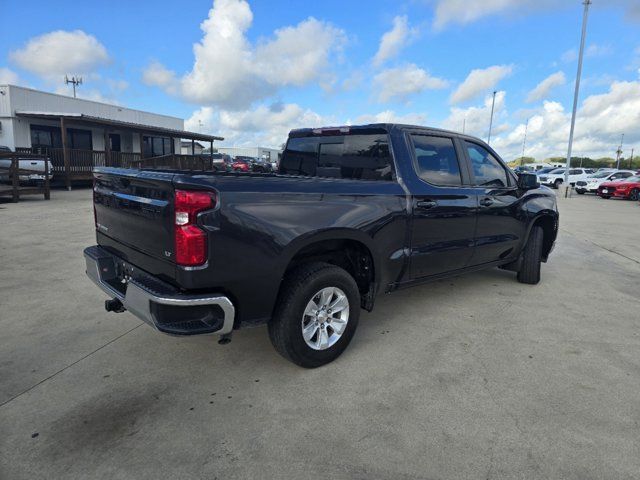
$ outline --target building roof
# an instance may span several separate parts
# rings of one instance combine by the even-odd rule
[[[168,135],[172,137],[206,141],[211,142],[217,140],[224,140],[223,137],[204,134],[149,125],[121,121],[87,115],[79,113],[55,112],[21,111],[16,111],[15,115],[19,117],[55,120],[65,119],[71,122],[113,127],[134,130],[143,133],[152,133]]]

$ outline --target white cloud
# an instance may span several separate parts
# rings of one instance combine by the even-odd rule
[[[486,139],[489,128],[493,99],[493,95],[491,94],[486,96],[482,105],[465,108],[453,107],[448,118],[442,122],[442,126],[447,129],[462,132],[464,128],[464,133]],[[492,134],[495,135],[505,131],[508,127],[504,124],[500,124],[500,119],[506,115],[506,94],[503,90],[496,93],[494,116],[494,121]]]
[[[260,105],[255,108],[241,111],[215,110],[211,107],[202,107],[193,112],[190,118],[185,121],[185,129],[192,131],[206,132],[226,137],[220,145],[231,146],[252,146],[256,145],[278,147],[285,143],[289,132],[296,128],[376,123],[400,123],[424,125],[427,117],[420,113],[398,114],[390,110],[383,111],[375,114],[361,115],[354,119],[339,119],[323,116],[311,110],[303,108],[296,104],[285,104],[277,103],[270,105]]]
[[[577,113],[575,138],[573,152],[574,156],[587,156],[594,158],[615,156],[615,150],[619,144],[621,134],[625,133],[625,144],[631,145],[640,143],[640,131],[636,128],[640,123],[640,81],[633,82],[614,82],[606,93],[591,96],[585,99]],[[525,154],[541,160],[553,156],[563,156],[567,153],[570,122],[570,113],[558,102],[544,102],[543,106],[530,117],[527,135],[527,148]],[[507,160],[519,157],[521,153],[524,129],[524,124],[520,124],[503,136],[499,136],[492,144]]]
[[[0,85],[6,84],[10,84],[15,85],[19,83],[19,75],[14,72],[8,68],[4,67],[0,67]]]
[[[279,86],[290,85],[301,86],[316,80],[323,71],[329,64],[329,54],[334,50],[339,50],[346,42],[346,36],[343,31],[328,24],[311,17],[301,22],[295,28],[290,26],[276,30],[274,39],[258,45],[255,51],[257,73],[271,84]]]
[[[504,78],[510,75],[513,71],[513,67],[509,65],[497,65],[482,69],[473,69],[465,80],[456,90],[451,96],[450,100],[452,104],[462,103],[473,99],[486,92],[492,89]]]
[[[163,88],[169,93],[175,94],[177,91],[177,81],[175,73],[169,70],[157,61],[154,61],[144,70],[142,78],[143,83],[150,86],[157,86]]]
[[[409,27],[407,15],[396,16],[393,21],[393,28],[382,36],[378,50],[373,59],[373,64],[379,66],[389,59],[396,56],[400,51],[404,47],[412,41],[417,35],[417,29]]]
[[[270,105],[260,105],[255,108],[239,111],[222,110],[216,111],[210,107],[203,107],[195,111],[185,123],[186,130],[197,131],[201,130],[225,137],[224,145],[235,145],[239,146],[256,145],[278,147],[286,141],[289,131],[295,128],[306,127],[318,127],[334,123],[331,119],[325,118],[309,109],[305,109],[296,104],[287,104],[277,103]]]
[[[10,59],[23,69],[33,73],[45,79],[50,79],[68,74],[87,74],[110,61],[106,48],[95,37],[80,30],[70,31],[58,30],[32,38],[21,48],[10,53]]]
[[[374,114],[366,114],[359,116],[353,120],[348,120],[344,123],[347,125],[352,125],[376,123],[395,123],[417,125],[425,125],[427,115],[418,113],[398,114],[391,110],[387,110]]]
[[[578,8],[580,4],[571,2],[560,2],[556,0],[485,0],[481,2],[473,2],[466,0],[432,0],[436,2],[434,27],[439,30],[450,24],[468,24],[486,17],[500,14],[513,15],[520,15],[529,13],[533,11],[565,9],[572,6]],[[636,21],[640,20],[640,6],[636,0],[609,0],[605,3],[594,5],[594,7],[623,7],[626,11],[626,18]]]
[[[373,87],[377,93],[377,97],[380,102],[386,102],[392,100],[397,100],[404,101],[410,96],[426,90],[447,88],[448,81],[432,76],[427,72],[414,64],[408,64],[404,66],[385,70],[377,74],[373,79]]]
[[[253,22],[253,15],[249,5],[245,0],[215,0],[208,17],[200,26],[204,34],[202,40],[193,47],[195,60],[191,71],[180,77],[160,64],[152,63],[143,76],[149,84],[156,85],[171,93],[178,93],[187,100],[196,103],[214,104],[226,109],[244,109],[254,102],[276,92],[278,88],[289,85],[301,86],[316,82],[330,82],[329,61],[331,53],[339,52],[346,41],[346,36],[342,30],[311,17],[294,26],[285,27],[274,31],[274,37],[252,46],[245,34]]]
[[[536,102],[545,99],[554,88],[566,84],[566,75],[560,71],[551,75],[538,84],[532,91],[530,91],[526,99],[528,103]]]

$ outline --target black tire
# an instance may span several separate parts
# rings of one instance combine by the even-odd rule
[[[576,189],[576,192],[580,195],[584,195],[585,193],[585,191],[580,189]]]
[[[555,189],[559,189],[563,182],[563,181],[559,179],[554,182],[553,186]]]
[[[606,199],[612,198],[608,195],[601,195],[601,198]]]
[[[285,277],[274,315],[268,325],[269,336],[273,346],[283,357],[304,368],[316,368],[331,362],[341,355],[349,344],[355,332],[358,323],[360,311],[360,296],[357,284],[351,275],[343,269],[327,263],[314,262],[300,266]],[[337,287],[344,292],[349,302],[349,315],[347,324],[343,333],[334,345],[323,350],[315,350],[307,345],[302,335],[302,320],[306,306],[316,293],[327,287]]]
[[[534,226],[531,231],[530,236],[524,249],[522,263],[520,270],[517,275],[517,280],[521,283],[533,285],[538,284],[540,280],[540,274],[544,233],[542,227],[538,226]]]
[[[629,199],[633,201],[638,201],[640,197],[640,190],[636,189],[633,189],[630,194],[630,195]]]

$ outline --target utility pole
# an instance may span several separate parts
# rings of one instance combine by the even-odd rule
[[[489,144],[490,145],[492,129],[493,118],[495,105],[495,102],[497,91],[493,91],[493,98],[491,112],[490,123],[488,137],[487,144]]]
[[[571,165],[571,159],[574,135],[577,109],[579,97],[580,86],[586,37],[589,11],[589,7],[593,2],[590,0],[583,0],[584,9],[582,27],[581,40],[577,74],[576,79],[572,114],[570,132],[566,165],[564,177],[565,199],[568,195],[571,187],[569,181],[569,172]]]
[[[465,134],[466,126],[466,116],[463,120],[463,126],[462,133]]]
[[[65,84],[72,84],[73,86],[73,97],[76,98],[76,87],[82,84],[84,82],[83,81],[82,77],[78,77],[74,76],[70,79],[65,75]]]
[[[631,151],[631,155],[629,163],[629,169],[631,170],[633,167],[634,152],[634,148],[632,148]]]
[[[622,134],[620,146],[618,148],[616,152],[617,155],[616,160],[616,168],[618,169],[620,168],[620,164],[621,156],[623,152],[622,148],[624,139],[624,134]]]
[[[524,137],[523,142],[523,146],[521,160],[521,166],[525,165],[524,164],[524,160],[526,143],[528,128],[528,124],[530,119],[527,119],[527,121],[525,127]]]

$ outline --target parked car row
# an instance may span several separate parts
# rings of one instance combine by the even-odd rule
[[[625,178],[612,181],[607,181],[600,184],[597,190],[597,195],[604,199],[608,199],[613,197],[637,201],[640,199],[640,174],[636,174]]]
[[[213,156],[213,165],[215,169],[219,171],[238,172],[246,172],[267,173],[275,171],[275,167],[273,163],[261,158],[245,156],[238,156],[232,157],[226,154],[216,153]]]

